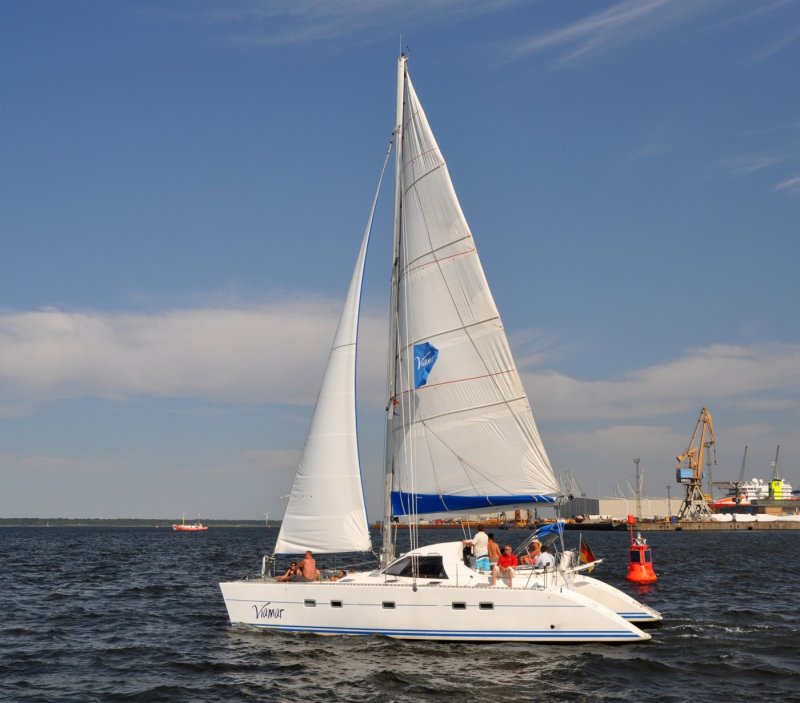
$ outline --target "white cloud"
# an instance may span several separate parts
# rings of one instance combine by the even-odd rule
[[[579,20],[567,26],[548,32],[538,34],[518,42],[509,48],[509,54],[513,57],[519,57],[551,49],[560,49],[564,51],[558,61],[562,64],[570,63],[587,54],[604,50],[628,41],[660,31],[666,26],[685,21],[697,15],[708,11],[709,3],[701,1],[687,3],[670,0],[625,0],[608,8]]]
[[[139,313],[71,312],[52,309],[0,314],[0,387],[5,390],[4,412],[6,416],[41,401],[89,396],[118,399],[131,396],[182,397],[234,403],[266,403],[307,405],[313,402],[334,332],[340,304],[317,299],[250,307],[180,309],[151,314]],[[368,384],[382,383],[383,333],[372,332],[377,322],[368,315],[360,324]]]
[[[24,455],[6,452],[0,454],[0,473],[6,476],[15,475],[19,476],[47,478],[57,475],[79,476],[84,475],[90,476],[119,473],[123,467],[116,461],[99,458],[83,458],[57,455],[37,454]]]
[[[211,474],[234,480],[239,480],[243,478],[254,477],[260,481],[267,477],[279,476],[283,480],[288,476],[292,476],[298,464],[300,456],[300,448],[295,449],[262,449],[243,452],[239,460],[234,463],[218,464],[209,470]],[[291,480],[286,483],[287,492],[291,486]]]
[[[579,380],[554,371],[546,372],[526,371],[523,377],[538,416],[559,420],[609,420],[626,418],[655,417],[688,410],[711,400],[737,398],[744,402],[758,401],[762,394],[781,393],[782,401],[796,404],[800,386],[800,344],[767,344],[750,347],[718,344],[695,350],[677,360],[634,371],[617,380]]]
[[[201,400],[205,413],[232,403],[310,406],[315,400],[339,305],[325,300],[301,300],[258,305],[177,309],[151,314],[48,310],[0,314],[0,384],[6,403],[33,410],[51,401],[89,396],[113,399],[183,397]],[[715,474],[721,480],[737,474],[744,444],[751,445],[754,474],[762,475],[775,444],[781,443],[787,467],[792,467],[800,432],[795,428],[800,396],[800,344],[763,344],[750,347],[718,344],[690,351],[678,359],[632,371],[617,379],[580,379],[543,366],[554,359],[553,342],[545,333],[519,334],[513,336],[521,347],[533,348],[521,373],[556,471],[571,470],[587,494],[605,493],[633,472],[632,457],[641,456],[649,495],[664,495],[660,488],[673,480],[674,456],[686,446],[700,407],[707,404],[725,420],[717,428],[724,458]],[[53,480],[81,477],[80,490],[100,491],[92,477],[102,474],[127,481],[126,511],[160,515],[186,504],[209,515],[259,515],[263,509],[279,514],[283,506],[278,496],[288,493],[302,444],[265,438],[221,450],[215,460],[181,449],[160,470],[171,488],[153,502],[143,466],[158,465],[164,458],[128,438],[111,460],[99,453],[70,457],[61,449],[0,454],[0,472],[25,479],[36,496],[36,475]],[[380,505],[382,440],[381,401],[384,391],[385,332],[381,314],[368,314],[361,328],[365,347],[358,357],[368,368],[360,375],[359,390],[364,411],[362,451],[371,506]],[[92,515],[112,497],[86,495],[72,510]],[[53,514],[58,505],[31,504],[30,514]],[[199,487],[220,486],[213,501]],[[56,414],[71,406],[54,406]]]
[[[785,152],[781,155],[774,153],[758,153],[750,154],[725,160],[718,165],[718,169],[736,178],[745,176],[771,167],[784,161],[788,158]]]
[[[362,41],[384,40],[388,36],[397,36],[399,30],[409,32],[415,28],[454,23],[503,10],[510,6],[520,4],[520,0],[494,0],[491,4],[480,0],[412,0],[399,4],[383,0],[339,0],[333,3],[322,0],[305,0],[301,2],[284,2],[280,0],[248,0],[235,3],[226,3],[223,8],[193,13],[189,19],[213,25],[227,26],[237,33],[234,41],[239,44],[258,46],[283,46],[327,42],[360,36]]]
[[[298,405],[313,405],[334,329],[340,304],[318,299],[244,307],[208,307],[170,310],[153,314],[47,310],[0,314],[0,386],[4,389],[6,412],[58,399],[92,396],[111,399],[137,396],[193,398],[211,402]],[[550,340],[539,334],[540,342],[520,369],[537,416],[549,420],[617,420],[660,416],[685,411],[710,399],[736,399],[753,410],[795,405],[800,387],[800,344],[763,344],[750,347],[718,344],[690,351],[679,359],[632,371],[617,379],[582,379],[542,368]],[[360,392],[371,402],[380,403],[384,384],[385,338],[382,316],[367,313],[361,325]]]
[[[784,190],[794,194],[800,195],[800,176],[796,176],[785,180],[775,185],[775,190],[780,191]]]
[[[684,34],[721,30],[731,26],[750,25],[762,16],[779,12],[790,5],[786,0],[763,3],[755,10],[747,4],[737,5],[719,0],[624,0],[578,20],[568,25],[534,35],[507,46],[504,52],[511,58],[518,58],[546,51],[560,52],[556,62],[560,65],[571,64],[584,57],[677,28]],[[797,33],[793,27],[787,36],[771,40],[751,61],[763,59],[796,41]]]

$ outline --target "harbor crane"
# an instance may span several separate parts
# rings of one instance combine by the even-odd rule
[[[678,513],[678,518],[702,519],[710,516],[712,512],[702,491],[702,487],[708,451],[715,443],[713,427],[713,421],[710,411],[704,406],[700,412],[695,428],[689,443],[687,449],[676,457],[676,482],[686,486],[686,494]]]

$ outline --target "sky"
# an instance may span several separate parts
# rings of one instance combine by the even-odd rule
[[[136,0],[29,0],[0,7],[0,517],[101,517],[260,519],[282,515],[394,120],[396,59],[402,49],[468,219],[555,472],[572,474],[583,494],[609,496],[633,483],[638,457],[648,497],[678,496],[674,457],[686,449],[702,406],[712,411],[716,441],[713,480],[738,479],[747,445],[746,477],[769,478],[778,444],[781,474],[800,488],[800,2],[796,0],[621,0],[561,3],[529,0],[344,0],[334,3],[317,0]],[[358,385],[360,447],[370,519],[381,514],[385,345],[391,222],[391,186],[384,188],[367,264]]]

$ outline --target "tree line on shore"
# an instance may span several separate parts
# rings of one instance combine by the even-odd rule
[[[180,522],[180,520],[168,519],[118,518],[0,518],[0,526],[14,526],[49,527],[64,526],[85,527],[89,526],[104,527],[136,527],[169,528],[175,522]],[[204,524],[214,527],[265,527],[265,522],[261,520],[203,520]],[[270,523],[270,528],[279,528],[279,523]]]

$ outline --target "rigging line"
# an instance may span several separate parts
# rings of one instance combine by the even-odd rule
[[[397,296],[398,314],[401,299],[400,292],[402,286],[404,299],[408,299],[407,277],[402,277],[400,263],[408,258],[408,242],[405,233],[405,222],[406,198],[403,187],[404,183],[403,176],[407,164],[401,163],[399,192],[401,219],[398,233]],[[412,387],[413,371],[413,363],[409,363],[408,354],[404,369],[402,352],[404,340],[399,339],[401,328],[406,335],[410,327],[410,311],[408,305],[403,305],[404,326],[397,325],[397,338],[399,366],[400,388]],[[402,129],[400,136],[403,148],[399,152],[404,159],[406,155],[405,149],[408,139],[406,135],[409,128],[415,126],[416,122],[411,115],[412,107],[409,91],[409,79],[408,72],[404,71],[404,91]],[[419,546],[418,520],[418,503],[412,498],[409,508],[409,538],[412,551]],[[412,496],[416,494],[416,459],[412,444],[410,452],[406,452],[406,462],[405,471],[410,484]],[[413,402],[401,404],[401,422],[403,427],[410,426],[413,415]]]
[[[441,267],[440,261],[435,255],[433,243],[430,236],[430,229],[423,214],[422,216],[425,223],[425,230],[428,236],[428,242],[430,251],[434,258],[433,264],[438,267],[441,279],[444,284],[449,296],[453,307],[465,333],[478,358],[488,373],[491,373],[484,356],[478,347],[463,318],[462,312],[457,304],[447,277]],[[508,407],[509,414],[523,437],[529,437],[527,430],[519,415],[513,412],[512,407]],[[454,196],[455,204],[459,211],[461,216],[461,220],[470,238],[472,238],[471,230],[462,212],[456,196]],[[478,269],[485,279],[477,249],[473,244],[474,259]],[[508,401],[505,399],[503,391],[498,384],[494,382],[494,388],[501,401],[508,405]],[[536,450],[540,457],[551,470],[549,459],[547,459],[546,451],[542,448]],[[490,291],[487,290],[486,293],[496,312],[497,308]],[[497,312],[497,318],[500,329],[504,332],[504,326]],[[408,197],[413,197],[418,200],[420,196],[415,192],[409,192]],[[534,431],[538,432],[535,428],[535,422],[532,417],[531,411],[531,419]],[[524,387],[519,379],[520,386],[522,387],[524,393]],[[512,358],[511,354],[509,348],[509,358]],[[424,213],[421,207],[419,212]],[[442,156],[442,163],[444,166],[444,160]],[[528,399],[528,404],[530,407],[530,402]]]
[[[427,236],[428,251],[423,255],[433,257],[433,261],[430,263],[435,265],[446,288],[453,308],[457,315],[460,323],[460,329],[464,331],[477,356],[487,373],[487,377],[491,380],[495,392],[499,398],[499,402],[494,405],[504,405],[519,427],[523,437],[530,437],[525,427],[522,427],[520,421],[513,411],[505,394],[491,375],[492,371],[488,367],[485,357],[480,352],[473,337],[467,328],[468,326],[465,321],[462,312],[457,304],[449,281],[442,267],[445,261],[452,258],[454,255],[439,258],[436,253],[442,253],[446,247],[435,247],[431,235],[432,231],[423,209],[419,208],[425,227],[425,232]],[[421,195],[416,185],[424,178],[446,165],[443,158],[436,148],[424,153],[435,153],[438,158],[439,162],[435,167],[428,170],[407,187],[401,187],[401,191],[404,203],[409,202],[416,202],[421,205],[420,200]],[[398,282],[398,286],[402,283],[406,301],[408,300],[408,273],[413,269],[409,263],[407,239],[403,238],[403,247],[400,247],[400,252],[403,257],[398,267],[402,280]],[[465,234],[459,241],[463,242],[472,238],[468,225],[464,219],[463,213],[460,213],[460,218],[465,230]],[[474,246],[474,242],[469,252],[459,253],[458,256],[463,256],[467,253],[472,253],[475,258],[468,260],[476,263],[480,272],[480,261]],[[420,158],[422,155],[415,155],[413,160],[405,163],[402,167],[402,174],[410,173],[409,165]],[[413,121],[409,121],[409,127],[404,130],[404,145],[406,142],[405,133],[414,134],[412,128],[419,127]],[[416,488],[415,473],[413,470],[410,477],[412,495],[416,493]],[[406,321],[410,320],[411,313],[410,308],[406,303],[403,312],[406,317]],[[407,405],[410,415],[410,407],[413,403],[403,403],[403,417],[405,421],[406,414],[405,410]],[[409,389],[413,388],[410,378],[407,378],[405,387]],[[428,431],[435,435],[431,430],[429,425],[423,422],[423,427]],[[412,451],[409,458],[413,463],[415,460],[415,453]],[[502,329],[502,325],[495,307],[495,313],[497,316],[500,328]],[[410,376],[410,364],[407,363],[405,369]],[[434,478],[438,487],[438,477],[434,468]],[[416,515],[416,504],[413,500],[413,505],[408,507],[414,510]],[[487,292],[487,296],[493,305],[491,293]],[[468,474],[470,482],[474,487],[473,477]],[[405,357],[409,358],[410,352],[407,347]],[[459,460],[466,469],[463,459],[459,458]],[[408,323],[405,328],[406,331],[410,329],[410,325]],[[405,426],[410,427],[413,422],[408,422]],[[458,207],[457,197],[455,199],[455,206]],[[404,340],[409,345],[410,347],[410,340]],[[445,168],[444,174],[447,178],[447,171]],[[453,243],[448,242],[447,246],[452,246]],[[415,397],[409,392],[409,398]],[[426,442],[430,442],[430,438],[426,438]],[[446,443],[442,442],[443,446],[447,447]],[[404,127],[407,120],[403,120]],[[455,455],[449,447],[448,450]],[[437,438],[441,443],[441,438]],[[431,448],[429,444],[429,454]],[[425,265],[429,265],[427,261]],[[538,452],[540,456],[542,452]]]
[[[417,501],[412,498],[410,502],[410,514],[409,518],[411,523],[409,527],[411,548],[416,549],[419,545],[418,521],[419,517]],[[407,461],[407,471],[410,482],[412,496],[416,495],[416,453],[413,449],[413,439],[412,442],[412,451],[408,452]],[[404,427],[411,427],[413,423],[413,402],[400,404],[405,407],[401,415]],[[403,384],[411,387],[413,380],[413,363],[408,363],[408,354],[406,354],[406,377]],[[405,330],[410,329],[409,318],[409,306],[405,305],[404,310],[406,318]],[[407,240],[403,237],[402,244],[403,248],[407,248]],[[404,295],[408,295],[407,289]],[[398,334],[398,344],[400,342]],[[403,366],[401,362],[401,371]]]
[[[396,337],[398,359],[400,360],[398,367],[398,375],[400,379],[400,388],[411,388],[413,377],[413,363],[409,363],[408,353],[405,357],[405,365],[403,361],[404,357],[402,351],[409,348],[400,337],[399,331],[403,329],[406,333],[410,328],[410,311],[408,305],[403,305],[403,315],[402,324],[397,326],[398,333]],[[412,551],[419,546],[418,519],[418,509],[416,500],[412,498],[408,506],[409,526],[409,540]],[[408,244],[407,239],[404,235],[404,222],[400,229],[400,233],[397,287],[399,291],[402,285],[404,298],[408,300],[407,278],[400,276],[400,268],[399,263],[408,256]],[[412,441],[411,451],[406,452],[406,464],[403,478],[409,481],[412,496],[416,495],[416,459]],[[413,402],[401,403],[401,427],[410,427],[413,419]],[[401,211],[404,211],[404,198],[401,198]],[[398,309],[400,299],[398,294]]]
[[[372,227],[383,180],[387,166],[389,162],[394,142],[393,134],[388,140],[384,161],[382,165],[375,194],[373,198],[367,227],[370,234],[371,234]],[[361,495],[363,513],[365,520],[367,519],[366,506],[366,502],[364,495],[363,479],[359,476],[362,486],[361,485],[362,497]],[[357,343],[358,325],[360,321],[360,310],[361,304],[359,295],[359,302],[358,309],[356,313],[356,341]],[[356,447],[357,461],[359,465],[359,475],[360,473],[360,457],[358,457],[358,447]],[[370,548],[372,548],[372,540],[369,538]],[[358,348],[355,344],[356,350],[356,356],[357,358]],[[362,278],[363,276],[363,261],[362,263]],[[355,395],[356,390],[354,386],[353,391]],[[367,524],[367,532],[369,531]]]
[[[489,372],[485,358],[480,352],[473,337],[465,324],[460,310],[455,302],[455,298],[448,280],[434,251],[433,243],[430,236],[430,231],[423,213],[423,222],[425,222],[425,230],[428,235],[428,239],[429,247],[434,258],[434,262],[439,269],[441,278],[447,290],[456,313],[469,340],[480,361]],[[522,436],[528,438],[529,442],[539,435],[531,411],[529,411],[531,422],[531,428],[527,427],[521,416],[513,412],[511,406],[508,409],[510,415]],[[472,237],[471,231],[458,202],[457,196],[453,192],[453,197],[454,203],[460,214],[461,220],[466,230],[468,237]],[[552,474],[552,468],[546,453],[543,447],[537,447],[536,449],[540,459],[545,467],[549,468]],[[418,178],[415,183],[425,176],[429,175],[443,166],[447,165],[440,151],[439,156],[442,162]],[[480,258],[474,245],[474,238],[473,241],[473,248],[475,260],[478,270],[485,279],[485,275],[480,264]],[[413,189],[409,188],[407,197],[412,197],[419,201],[419,195],[416,188]],[[494,382],[495,391],[502,400],[504,396],[502,389]],[[491,292],[487,290],[487,297],[497,311],[496,305],[491,295]],[[504,327],[498,313],[498,322],[501,330],[504,332]],[[524,391],[524,386],[522,386],[521,379],[518,379],[520,385]],[[530,429],[536,435],[532,435],[527,431]],[[452,192],[452,183],[450,183],[450,188]],[[530,402],[528,398],[528,405],[530,409]],[[511,357],[509,348],[509,359]],[[446,168],[445,175],[448,175]],[[424,212],[420,207],[420,212]]]
[[[425,420],[421,420],[428,434],[439,441],[441,445],[447,449],[459,462],[464,469],[470,469],[488,483],[495,486],[501,491],[506,493],[510,493],[509,489],[503,486],[495,480],[494,476],[486,473],[478,467],[465,459],[461,456],[433,429],[428,426]],[[465,470],[466,475],[476,493],[477,493],[472,476]]]

